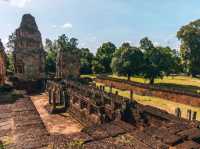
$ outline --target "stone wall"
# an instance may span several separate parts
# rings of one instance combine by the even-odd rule
[[[86,123],[83,121],[90,122],[86,125],[103,123],[111,121],[118,119],[121,119],[127,122],[136,124],[147,120],[151,123],[155,122],[151,120],[155,119],[159,121],[161,120],[172,121],[176,121],[180,118],[177,113],[178,118],[162,110],[153,107],[147,106],[142,105],[136,102],[132,99],[125,98],[120,96],[116,93],[117,94],[108,93],[104,92],[104,87],[97,88],[92,86],[84,85],[72,81],[66,80],[61,83],[52,81],[48,81],[48,89],[50,102],[49,103],[54,105],[54,108],[56,108],[57,103],[63,103],[65,100],[66,109],[70,110],[77,118]],[[91,120],[97,120],[94,122]],[[146,115],[145,113],[149,113]],[[192,120],[196,119],[189,119]]]
[[[45,52],[42,45],[42,40],[40,31],[38,29],[35,19],[32,15],[28,14],[25,14],[22,18],[21,24],[20,26],[15,32],[16,39],[14,41],[14,49],[13,53],[14,59],[15,77],[19,79],[19,80],[28,81],[39,80],[44,78],[45,76]]]
[[[0,85],[3,85],[5,83],[6,75],[6,55],[4,49],[4,47],[0,39]]]
[[[111,86],[118,89],[125,90],[132,90],[134,94],[136,94],[144,96],[150,96],[157,97],[172,101],[188,105],[195,106],[200,106],[200,95],[196,94],[189,93],[172,90],[165,89],[151,86],[144,84],[127,81],[125,80],[115,79],[107,77],[97,77],[96,82],[102,83],[106,85],[107,86]]]
[[[56,65],[56,77],[58,78],[62,78],[62,79],[70,77],[78,78],[80,74],[80,59],[78,55],[77,56],[77,52],[73,52],[78,50],[76,49],[70,49],[66,50],[64,49],[60,49],[60,50],[57,56]]]
[[[196,148],[200,147],[199,142],[200,137],[199,122],[185,120],[158,109],[149,106],[145,106],[126,98],[121,97],[116,94],[108,93],[104,92],[104,87],[97,88],[93,86],[89,86],[68,80],[63,80],[61,81],[48,81],[47,88],[49,95],[49,102],[54,108],[64,101],[66,109],[73,117],[83,123],[86,127],[81,131],[91,136],[95,140],[85,144],[88,148],[96,148],[97,146],[100,148],[113,148],[122,147],[123,139],[125,139],[125,144],[131,148],[164,148],[187,148],[192,147]],[[118,137],[122,134],[122,138]]]
[[[118,98],[113,98],[111,97],[115,95],[110,95],[105,93],[102,91],[90,86],[86,86],[76,83],[72,81],[67,81],[63,82],[63,84],[57,83],[50,81],[48,81],[47,86],[49,94],[49,103],[52,104],[54,109],[58,103],[62,103],[67,106],[66,107],[66,111],[67,110],[72,113],[72,115],[81,121],[88,126],[99,124],[117,119],[121,119],[121,115],[119,113],[119,109],[122,108],[124,99],[118,101]]]

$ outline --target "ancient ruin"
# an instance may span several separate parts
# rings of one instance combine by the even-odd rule
[[[5,51],[5,49],[0,39],[0,85],[3,85],[5,83],[6,71],[6,55],[4,49]]]
[[[116,148],[117,145],[123,146],[123,141],[116,142],[116,139],[123,138],[125,137],[128,142],[125,146],[128,148],[140,148],[140,144],[145,148],[165,149],[169,148],[186,149],[191,147],[200,148],[199,140],[200,136],[199,123],[195,120],[191,122],[169,114],[161,110],[148,106],[144,106],[134,101],[135,100],[122,97],[116,94],[106,93],[103,86],[99,87],[85,85],[80,83],[68,80],[63,80],[61,81],[48,81],[48,85],[49,103],[52,107],[52,113],[67,111],[88,127],[83,129],[83,132],[92,137],[92,141],[88,143],[83,143],[88,147],[95,148],[99,147],[106,148]],[[58,107],[63,107],[64,110],[58,110]]]
[[[64,78],[73,77],[78,78],[80,74],[80,59],[76,53],[77,53],[77,49],[70,49],[66,50],[64,49],[60,49],[58,55],[57,54],[56,71],[56,77],[59,78]]]
[[[28,14],[25,14],[22,18],[22,20],[19,28],[16,30],[15,35],[16,37],[15,42],[13,55],[14,57],[14,63],[15,75],[19,80],[28,81],[34,81],[42,79],[44,79],[45,75],[45,52],[43,48],[41,34],[36,23],[35,19],[32,15]]]
[[[200,149],[200,124],[196,119],[196,113],[190,110],[187,110],[188,120],[181,118],[181,112],[179,108],[176,109],[176,116],[170,114],[161,110],[150,106],[142,105],[136,102],[133,97],[134,90],[130,90],[130,97],[126,98],[119,95],[117,91],[113,94],[113,85],[110,84],[110,93],[105,91],[105,86],[97,86],[91,81],[79,77],[80,61],[74,50],[68,50],[60,49],[57,59],[57,68],[56,77],[47,80],[45,93],[30,95],[23,91],[16,90],[16,88],[29,90],[32,94],[32,90],[40,88],[44,84],[32,83],[45,79],[45,72],[44,67],[45,53],[43,49],[41,35],[36,24],[34,17],[29,14],[23,16],[20,27],[16,31],[16,36],[14,54],[15,79],[11,80],[14,86],[10,87],[10,92],[6,91],[5,96],[0,92],[0,99],[5,99],[0,101],[0,149],[61,149],[110,149]],[[3,45],[0,43],[0,71],[0,77],[3,78],[0,83],[4,83],[5,73],[5,57]],[[63,123],[59,127],[53,126],[59,123]],[[75,126],[75,131],[69,131],[66,129],[73,129]],[[55,129],[51,131],[48,129]],[[66,121],[63,119],[69,119]],[[69,133],[64,133],[66,131]]]

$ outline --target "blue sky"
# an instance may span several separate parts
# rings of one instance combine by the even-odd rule
[[[103,42],[110,41],[119,46],[124,41],[132,42],[132,45],[138,45],[140,39],[147,36],[157,45],[161,45],[165,46],[168,45],[175,49],[179,44],[176,37],[176,33],[181,26],[200,18],[200,0],[120,0],[0,0],[0,37],[5,42],[6,42],[8,35],[12,33],[20,24],[21,18],[24,13],[30,13],[35,16],[37,23],[42,34],[43,40],[46,38],[55,39],[60,35],[64,33],[71,37],[79,38],[79,47],[89,47],[94,54],[96,50]]]

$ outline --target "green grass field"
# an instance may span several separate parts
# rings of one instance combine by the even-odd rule
[[[169,77],[165,77],[162,79],[155,79],[155,86],[159,86],[167,88],[172,89],[183,91],[194,93],[200,93],[200,79],[196,78],[194,78],[187,76],[167,76]],[[131,81],[132,81],[140,83],[144,83],[145,84],[149,83],[149,81],[141,77],[131,77]],[[127,79],[127,77],[121,77],[114,75],[110,75],[109,77],[117,78],[122,79]]]
[[[187,110],[192,110],[193,112],[197,112],[197,120],[199,120],[200,122],[200,107],[194,107],[178,103],[163,99],[154,97],[146,96],[134,95],[133,97],[137,102],[142,104],[145,105],[149,105],[166,111],[172,114],[175,114],[175,109],[179,107],[180,108],[182,112],[182,116],[183,118],[187,118]],[[117,90],[120,96],[131,98],[130,97],[130,92],[128,91],[124,91],[117,89],[113,88],[112,92],[115,93]],[[109,87],[105,87],[105,91],[108,92],[110,91]],[[105,84],[97,83],[96,82],[97,86],[103,85]]]
[[[187,118],[187,110],[191,110],[197,112],[197,120],[199,120],[200,122],[200,107],[193,107],[191,106],[178,103],[163,99],[155,97],[147,96],[134,95],[134,99],[139,103],[143,104],[144,105],[149,105],[166,111],[172,114],[175,114],[175,109],[179,107],[181,109],[183,118]],[[165,77],[162,79],[156,79],[155,82],[156,85],[162,85],[166,87],[179,89],[195,93],[199,93],[200,89],[200,79],[190,77],[182,76],[168,76],[170,77]],[[114,92],[118,91],[119,95],[130,98],[130,92],[128,91],[124,91],[117,89],[113,89],[113,93],[116,93]],[[134,81],[141,83],[148,83],[148,80],[143,79],[145,78],[137,77],[132,77],[131,80]],[[123,79],[127,79],[127,77],[121,77],[113,75],[109,76],[112,77]],[[86,77],[95,78],[95,75],[84,75],[81,77]],[[107,92],[109,91],[109,87],[107,87],[105,88]],[[97,83],[97,85],[102,85],[104,84]]]

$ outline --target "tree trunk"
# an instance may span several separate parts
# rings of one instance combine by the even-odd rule
[[[130,81],[131,76],[128,74],[128,81]]]

